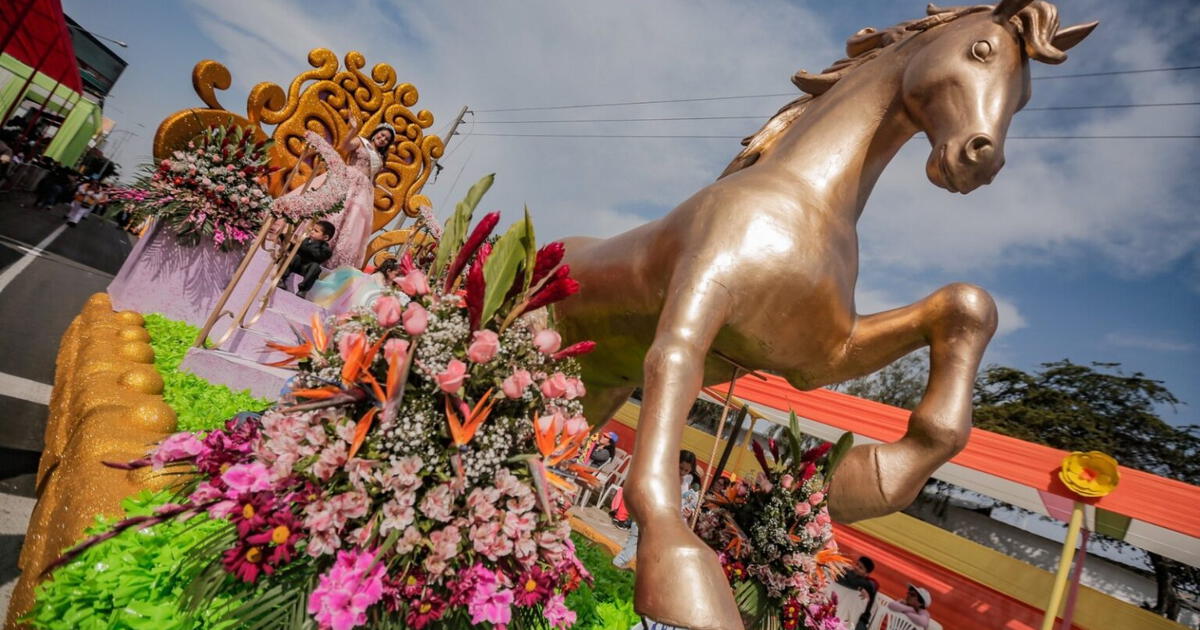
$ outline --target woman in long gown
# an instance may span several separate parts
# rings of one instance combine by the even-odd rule
[[[394,127],[385,123],[376,127],[368,138],[357,135],[360,122],[356,117],[351,117],[346,138],[336,150],[320,136],[310,131],[305,135],[310,145],[300,159],[305,159],[314,151],[321,153],[329,170],[313,178],[312,183],[288,193],[275,201],[275,211],[289,215],[294,209],[304,209],[308,206],[331,204],[341,199],[343,206],[339,212],[323,217],[335,226],[335,237],[329,242],[333,253],[327,264],[331,268],[348,267],[357,269],[362,266],[368,241],[372,233],[374,214],[374,177],[382,169],[387,151],[396,138]],[[338,151],[347,156],[344,163]]]

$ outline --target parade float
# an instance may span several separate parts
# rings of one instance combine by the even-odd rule
[[[606,241],[568,239],[564,247],[537,248],[527,216],[489,244],[496,217],[472,218],[486,182],[472,190],[441,234],[431,218],[377,237],[365,257],[406,259],[404,282],[370,308],[339,319],[277,290],[305,221],[270,239],[266,221],[245,249],[182,319],[200,328],[179,369],[280,399],[199,434],[175,433],[168,413],[137,435],[126,435],[127,416],[68,408],[63,422],[105,436],[104,447],[65,444],[39,483],[39,507],[23,559],[22,597],[10,613],[38,627],[106,627],[70,596],[92,582],[108,584],[125,604],[105,610],[152,627],[567,627],[589,580],[564,512],[591,472],[570,465],[591,425],[613,417],[639,383],[644,389],[626,495],[643,532],[637,564],[635,618],[689,628],[839,627],[826,586],[846,564],[831,535],[834,520],[846,522],[893,513],[909,503],[928,477],[964,447],[970,433],[970,384],[997,317],[990,296],[975,286],[951,285],[908,307],[869,317],[854,313],[855,224],[877,177],[903,143],[920,131],[931,139],[928,175],[937,186],[964,193],[990,182],[1002,166],[1004,133],[1026,99],[1029,60],[1059,63],[1095,24],[1060,29],[1053,4],[1026,1],[928,11],[927,17],[850,37],[846,57],[818,75],[798,71],[792,82],[804,92],[751,137],[721,177],[661,220]],[[268,82],[252,89],[245,117],[221,108],[213,90],[229,86],[229,72],[215,62],[199,63],[192,79],[207,109],[185,110],[165,120],[156,139],[156,157],[170,161],[187,144],[223,128],[268,154],[262,187],[275,197],[305,184],[314,167],[301,159],[305,131],[337,140],[352,128],[387,121],[401,131],[377,191],[376,230],[400,216],[418,217],[429,203],[419,192],[444,144],[424,134],[433,116],[410,110],[417,92],[384,63],[363,75],[363,56],[350,52],[343,71],[330,51],[316,50],[287,92]],[[755,453],[763,474],[711,495],[696,527],[679,518],[675,464],[685,415],[703,386],[717,385],[727,406],[744,378],[781,378],[803,391],[867,373],[924,344],[935,356],[927,395],[897,434],[849,449]],[[156,284],[189,285],[186,277],[163,281],[159,254],[141,242],[110,290],[116,309],[150,311]],[[134,557],[128,579],[101,559],[109,544]],[[154,396],[161,388],[152,379],[118,375],[118,384]],[[166,583],[150,606],[135,603],[139,587]],[[91,469],[121,480],[94,493]],[[121,331],[137,361],[149,362],[131,331]],[[764,529],[751,521],[765,509],[779,517]],[[96,513],[109,516],[77,544]],[[72,521],[50,527],[64,510],[77,511]],[[138,488],[157,492],[125,501]]]

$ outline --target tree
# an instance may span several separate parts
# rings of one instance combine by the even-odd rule
[[[926,348],[910,354],[867,376],[858,378],[836,385],[832,389],[851,395],[910,410],[914,409],[922,397],[928,377],[929,354]]]
[[[1041,364],[1041,370],[1031,374],[1011,367],[991,366],[977,380],[975,394],[975,421],[976,427],[1065,450],[1100,450],[1113,456],[1123,465],[1193,484],[1200,482],[1200,426],[1174,427],[1155,414],[1156,405],[1180,405],[1176,397],[1159,382],[1139,372],[1125,374],[1118,363],[1092,363],[1090,367],[1065,360]],[[1200,595],[1200,570],[1148,552],[1158,586],[1157,601],[1151,609],[1173,620],[1180,610],[1178,589]]]

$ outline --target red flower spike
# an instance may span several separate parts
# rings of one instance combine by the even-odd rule
[[[443,290],[445,292],[449,292],[455,281],[465,266],[467,262],[476,251],[481,246],[497,225],[500,216],[500,212],[492,212],[483,217],[466,241],[448,270]]]
[[[756,440],[751,440],[752,447],[755,457],[765,473],[770,473],[770,468],[767,462],[763,448],[760,442]]]
[[[802,483],[806,481],[812,477],[816,472],[816,465],[812,462],[808,462],[805,467],[802,473],[800,482]]]
[[[833,443],[829,442],[826,442],[805,452],[801,458],[801,461],[805,462],[814,461],[824,456],[833,447]]]
[[[552,242],[540,248],[536,255],[534,270],[531,282],[531,286],[535,286],[552,270],[560,264],[565,252],[565,245],[561,242]]]
[[[552,360],[561,360],[566,358],[580,356],[592,352],[597,345],[595,341],[582,341],[567,347],[551,355]]]
[[[483,270],[484,264],[491,250],[491,245],[485,243],[480,249],[479,255],[475,259],[469,269],[466,280],[465,299],[471,330],[475,331],[479,328],[485,290],[485,282]]]
[[[563,300],[579,291],[580,285],[576,280],[569,278],[560,278],[547,284],[530,299],[525,311],[530,312],[550,304]],[[565,269],[565,265],[559,269]]]

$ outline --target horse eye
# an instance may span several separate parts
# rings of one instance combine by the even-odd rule
[[[981,62],[987,60],[992,51],[992,45],[987,41],[980,40],[974,43],[971,49],[971,55]]]

